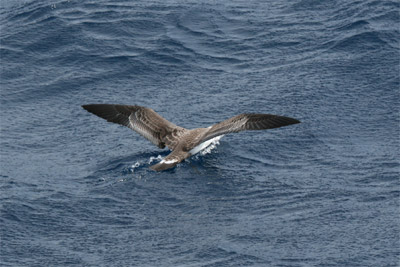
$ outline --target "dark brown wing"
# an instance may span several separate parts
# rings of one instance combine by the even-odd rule
[[[248,130],[260,130],[276,128],[293,124],[300,123],[297,119],[281,116],[269,114],[241,114],[221,122],[214,125],[208,130],[200,141],[199,144],[220,135]]]
[[[81,106],[86,110],[110,122],[117,123],[128,127],[140,134],[154,144],[161,148],[164,148],[166,144],[169,148],[174,149],[178,142],[178,139],[181,134],[187,130],[174,124],[165,119],[153,110],[149,108],[138,106],[119,105],[107,104],[91,104]]]

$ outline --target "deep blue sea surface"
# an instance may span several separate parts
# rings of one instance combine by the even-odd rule
[[[159,1],[77,1],[14,1],[2,0],[0,4],[1,77],[0,116],[0,266],[400,266],[400,65],[399,45],[400,35],[399,2],[395,0],[330,1],[326,0],[264,1]],[[167,119],[185,128],[205,127],[244,112],[269,113],[298,118],[301,124],[265,131],[256,131],[227,135],[211,151],[194,156],[168,171],[157,173],[148,168],[170,152],[156,147],[128,128],[109,123],[83,110],[80,105],[91,103],[136,104],[153,108]]]

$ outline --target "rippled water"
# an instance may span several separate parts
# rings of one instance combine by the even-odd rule
[[[400,260],[399,163],[400,110],[399,2],[395,1],[139,1],[6,1],[0,3],[1,102],[0,213],[0,264],[6,266],[308,266],[398,266]],[[185,128],[205,127],[243,112],[271,113],[298,118],[302,124],[266,131],[246,132],[224,136],[211,150],[190,158],[170,171],[155,173],[148,168],[167,154],[127,128],[109,123],[86,112],[79,106],[91,103],[136,104],[151,107],[169,120]]]

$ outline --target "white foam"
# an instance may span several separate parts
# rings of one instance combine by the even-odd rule
[[[138,167],[141,165],[139,164],[141,163],[137,162],[131,166],[132,169],[133,167],[133,169]]]
[[[151,156],[149,160],[148,164],[150,164],[155,160],[161,161],[162,159],[162,157],[163,156],[159,155],[156,157]]]
[[[133,173],[134,172],[136,168],[137,168],[142,164],[138,161],[132,165],[128,168],[129,172]]]

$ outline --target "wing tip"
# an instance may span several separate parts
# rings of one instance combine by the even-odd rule
[[[99,106],[99,104],[85,104],[80,106],[82,107],[82,108],[89,112],[93,113],[94,108],[97,106]]]
[[[281,127],[297,124],[301,123],[301,121],[297,119],[289,117],[279,116],[280,117],[279,122],[280,125],[276,127]]]
[[[297,119],[293,118],[289,118],[291,119],[291,124],[296,124],[301,123],[301,121]]]

